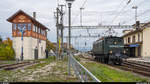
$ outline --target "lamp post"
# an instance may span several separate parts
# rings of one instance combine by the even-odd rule
[[[137,9],[138,7],[137,6],[133,6],[132,9],[135,9],[135,24],[137,20]]]
[[[71,7],[74,0],[66,0],[66,1],[68,5],[69,16],[68,16],[69,30],[69,51],[68,64],[68,75],[70,75],[70,58],[69,60],[71,53]]]

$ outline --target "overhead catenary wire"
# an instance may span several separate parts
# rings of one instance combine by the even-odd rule
[[[122,25],[130,22],[134,20],[135,16],[132,17],[128,20],[123,21]],[[149,10],[147,10],[137,16],[138,17],[140,17],[149,12]],[[139,2],[139,3],[135,5],[138,6],[138,7],[144,4],[142,3],[145,3],[145,0],[141,1],[143,2]],[[127,12],[129,9],[126,10]],[[131,7],[130,9],[131,10]],[[125,12],[124,13],[125,15]]]
[[[72,23],[73,25],[76,19],[80,14],[80,13],[81,12],[77,13],[75,17],[73,19]],[[83,8],[87,2],[87,0],[85,0],[81,6],[80,8]]]
[[[142,13],[137,16],[138,17],[140,17],[150,12],[150,9],[146,10]],[[132,17],[132,18],[128,20],[123,22],[123,24],[126,24],[128,21],[128,23],[134,20],[135,17]],[[146,18],[147,18],[147,17],[146,16]],[[144,19],[145,19],[145,18],[144,17]]]
[[[113,24],[115,20],[119,17],[123,10],[124,12],[125,8],[130,4],[128,2],[126,5],[122,7],[122,8],[117,15],[113,18],[112,22]]]

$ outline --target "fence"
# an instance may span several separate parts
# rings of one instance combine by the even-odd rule
[[[82,65],[72,56],[74,55],[72,55],[68,58],[70,59],[70,63],[73,68],[73,69],[75,72],[75,73],[79,80],[81,80],[81,82],[102,82],[98,79],[89,71]]]

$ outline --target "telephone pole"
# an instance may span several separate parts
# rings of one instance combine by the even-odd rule
[[[63,32],[64,28],[63,21],[64,17],[63,19],[64,15],[63,7],[66,5],[59,5],[61,8],[61,12],[62,14],[61,15],[60,24],[62,24],[61,29],[61,47],[62,51],[61,54],[61,58],[63,58],[64,54],[64,47],[63,36]]]
[[[66,5],[58,5],[58,7],[56,9],[57,13],[56,11],[56,20],[57,34],[57,41],[56,54],[56,59],[60,59],[63,58],[63,56],[62,58],[64,50],[63,47],[63,31],[64,27],[63,22],[63,15],[64,17],[63,7]],[[62,50],[62,51],[61,52],[61,50]]]

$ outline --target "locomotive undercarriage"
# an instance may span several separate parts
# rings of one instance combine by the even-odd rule
[[[99,62],[101,62],[107,64],[114,64],[117,65],[115,64],[120,65],[122,64],[122,59],[119,57],[107,54],[95,54],[94,56],[96,57],[93,59]]]

